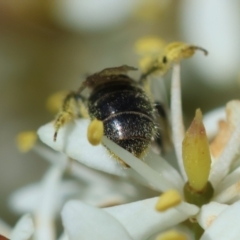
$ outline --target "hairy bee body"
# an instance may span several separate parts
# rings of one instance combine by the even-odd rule
[[[153,103],[142,88],[144,79],[142,77],[138,82],[124,74],[129,71],[137,69],[126,65],[113,68],[108,68],[89,76],[82,83],[76,92],[70,92],[63,101],[62,108],[57,117],[54,125],[55,127],[54,140],[56,142],[58,130],[68,121],[76,116],[83,117],[90,116],[91,120],[88,131],[88,139],[91,144],[96,145],[100,143],[103,135],[107,136],[111,140],[138,158],[142,159],[151,143],[154,143],[160,150],[164,148],[164,141],[162,131],[165,127],[162,118],[167,119],[164,115],[164,109],[160,103]],[[72,99],[78,108],[78,103],[83,107],[84,111],[80,110],[77,115],[71,103]],[[124,166],[129,167],[125,162],[108,149],[115,159],[119,160]],[[86,88],[90,89],[90,95],[87,97],[83,96],[82,91]],[[101,123],[99,128],[92,127],[96,119]],[[97,133],[97,139],[95,139],[95,130]],[[85,113],[87,108],[88,114]],[[93,132],[91,129],[95,129]]]
[[[130,152],[137,157],[141,158],[144,154],[149,146],[156,132],[156,127],[153,104],[146,94],[136,81],[125,75],[113,75],[111,76],[107,76],[108,80],[102,82],[105,82],[92,87],[92,92],[88,99],[88,111],[91,118],[103,121],[104,127],[104,134],[118,145]]]

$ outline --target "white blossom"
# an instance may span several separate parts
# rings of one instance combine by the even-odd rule
[[[3,236],[12,240],[30,240],[32,235],[33,235],[35,229],[34,225],[33,220],[30,214],[26,214],[20,218],[13,228],[11,230],[11,227],[6,224],[3,220],[0,220],[0,235],[4,235]]]
[[[172,189],[176,189],[182,196],[184,182],[183,177],[186,181],[181,153],[181,142],[184,136],[181,103],[180,80],[180,72],[177,65],[173,69],[172,96],[173,102],[171,107],[172,119],[173,119],[172,126],[176,125],[183,126],[174,128],[173,133],[174,145],[177,155],[178,164],[181,171],[181,174],[163,159],[155,154],[150,150],[145,159],[141,161],[125,150],[105,137],[103,137],[103,143],[112,151],[129,165],[132,169],[124,169],[111,157],[106,149],[101,145],[94,147],[89,144],[86,138],[87,128],[89,120],[83,119],[77,120],[64,126],[60,131],[56,142],[53,141],[54,128],[52,123],[47,124],[39,129],[39,135],[42,141],[54,149],[63,152],[72,158],[92,168],[110,173],[127,178],[133,178],[145,185],[153,187],[156,191],[163,192]],[[238,184],[238,168],[229,171],[239,146],[238,135],[238,126],[233,134],[219,159],[212,166],[210,176],[210,180],[216,190],[213,199],[216,203],[214,206],[212,201],[200,210],[196,206],[189,204],[186,207],[184,202],[180,205],[169,210],[165,213],[157,213],[154,209],[155,198],[131,203],[106,209],[105,211],[111,214],[115,220],[119,221],[133,239],[146,239],[152,235],[178,225],[178,224],[191,217],[196,216],[200,224],[206,231],[202,239],[204,239],[210,228],[206,228],[206,222],[209,221],[209,214],[203,214],[206,208],[212,213],[216,204],[228,203],[239,194],[236,188]],[[218,118],[223,115],[221,110],[217,111],[206,118],[207,126],[207,132],[211,132],[212,137],[216,133],[216,129],[212,131],[213,122],[216,124]],[[70,210],[72,205],[69,203],[63,213],[63,220],[66,226],[70,227],[70,215],[76,212]],[[76,208],[82,209],[86,208],[97,214],[104,210],[99,210],[86,205],[82,202],[74,202]],[[86,214],[84,219],[79,219],[78,226],[87,229],[84,222],[88,217]],[[100,231],[106,227],[105,224],[101,223]],[[232,206],[226,205],[225,211],[232,208]],[[98,220],[93,224],[98,224]],[[71,240],[71,235],[67,235]],[[216,219],[218,218],[218,214],[216,214]],[[134,212],[138,213],[135,216]],[[88,235],[86,229],[86,236]]]

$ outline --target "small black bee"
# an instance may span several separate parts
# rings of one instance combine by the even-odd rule
[[[55,129],[54,140],[56,140],[58,130],[64,123],[66,119],[66,114],[69,117],[72,113],[70,101],[73,99],[81,102],[87,105],[88,113],[91,119],[97,119],[103,121],[104,130],[104,134],[110,139],[120,146],[128,151],[138,158],[142,158],[153,141],[159,145],[162,145],[160,121],[161,123],[161,118],[166,117],[161,104],[154,103],[147,95],[143,88],[143,82],[141,79],[139,82],[135,81],[125,74],[130,70],[136,70],[135,68],[124,65],[119,67],[105,69],[86,78],[78,90],[78,91],[69,93],[66,97],[62,106],[62,110],[59,114],[55,123]],[[89,98],[86,98],[80,94],[86,87],[91,90]],[[117,159],[127,167],[127,165],[120,159],[116,156],[113,156]]]

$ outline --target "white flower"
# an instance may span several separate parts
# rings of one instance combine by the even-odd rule
[[[27,212],[31,212],[35,221],[35,228],[34,239],[56,239],[56,232],[55,223],[62,206],[67,200],[72,198],[77,199],[97,207],[101,207],[114,205],[137,200],[151,196],[154,192],[136,183],[128,183],[127,179],[122,179],[91,169],[72,160],[68,161],[66,155],[56,152],[54,152],[42,146],[38,143],[34,145],[33,150],[38,153],[51,163],[51,167],[46,173],[43,178],[39,183],[35,183],[21,189],[12,194],[10,198],[10,207],[22,215]],[[69,174],[74,177],[72,180],[67,180],[63,178],[63,174],[65,171]],[[67,235],[62,235],[61,239],[65,239]]]
[[[77,120],[64,127],[60,130],[57,143],[52,140],[54,129],[52,123],[40,128],[39,133],[41,140],[56,150],[65,152],[69,156],[93,168],[126,177],[127,176],[137,179],[144,184],[148,185],[161,192],[164,192],[170,189],[176,189],[183,196],[183,185],[186,178],[182,160],[182,140],[184,136],[184,127],[182,121],[181,103],[180,82],[180,70],[178,65],[175,65],[173,74],[171,104],[173,140],[176,152],[178,163],[182,176],[164,160],[150,151],[146,158],[146,162],[140,161],[129,153],[105,137],[103,139],[103,143],[128,164],[132,169],[123,169],[110,157],[106,149],[101,145],[93,148],[88,142],[85,136],[87,130],[88,120]],[[198,214],[198,209],[189,203],[188,207],[182,207],[181,214],[177,209],[187,203],[182,202],[179,206],[173,208],[167,211],[166,215],[154,211],[154,206],[157,200],[153,198],[148,200],[127,204],[106,209],[114,218],[122,224],[133,239],[145,239],[158,232],[166,230],[166,228],[173,227],[192,216]],[[236,185],[238,184],[238,167],[230,173],[230,168],[240,144],[237,140],[239,136],[239,131],[237,127],[218,161],[211,167],[210,180],[215,189],[213,200],[220,203],[227,203],[237,197]],[[90,211],[95,212],[100,214],[101,210],[89,207],[80,202],[70,202],[65,207],[63,213],[63,219],[65,227],[71,231],[71,216],[78,217],[72,209],[72,207],[79,208],[79,212]],[[197,218],[200,224],[206,231],[202,238],[203,240],[207,234],[211,234],[212,227],[207,229],[206,221],[213,210],[213,203],[211,202],[203,207]],[[87,228],[84,221],[88,219],[88,214],[84,214],[84,218],[79,219],[78,224],[83,228]],[[100,224],[99,229],[107,227],[96,218],[96,225]],[[216,115],[213,115],[208,122],[216,121]],[[227,205],[225,211],[231,211],[232,207]],[[176,212],[169,219],[168,215],[172,211]],[[216,215],[216,220],[218,214],[224,209],[221,208]],[[162,223],[159,224],[158,219],[162,218]],[[188,213],[189,208],[195,209]],[[134,211],[138,213],[137,218],[134,214]],[[164,227],[158,228],[155,227],[160,225]],[[240,234],[236,229],[236,234]],[[139,207],[144,205],[145,208]],[[230,232],[226,231],[229,236]],[[146,220],[149,219],[149,224]],[[172,221],[174,218],[176,222]]]
[[[30,240],[30,239],[34,232],[34,224],[32,219],[30,215],[29,214],[25,214],[27,215],[22,216],[16,224],[14,228],[12,229],[6,224],[1,220],[0,221],[0,237],[1,239],[1,234],[5,235],[3,236],[12,240]]]
[[[101,140],[105,145],[132,168],[124,170],[110,155],[104,146],[100,145],[95,147],[89,144],[86,137],[89,120],[84,119],[76,120],[67,124],[60,129],[57,141],[53,142],[54,128],[52,122],[40,128],[38,133],[41,140],[55,150],[63,152],[63,154],[43,151],[37,146],[35,150],[44,154],[52,162],[52,166],[40,184],[34,185],[34,189],[43,196],[42,201],[33,205],[34,216],[37,221],[34,238],[39,239],[55,239],[55,232],[54,223],[57,213],[65,201],[61,189],[64,185],[63,172],[65,171],[78,178],[83,185],[79,191],[79,196],[74,198],[81,199],[68,202],[64,207],[62,213],[64,232],[60,239],[93,239],[97,238],[104,239],[148,239],[172,228],[178,227],[184,220],[195,219],[205,231],[200,240],[208,239],[208,235],[215,239],[219,239],[217,231],[224,221],[238,221],[238,217],[233,214],[239,206],[239,166],[240,160],[233,163],[240,146],[240,120],[234,114],[238,105],[231,110],[231,117],[226,117],[230,122],[229,138],[223,148],[220,157],[213,158],[209,180],[214,188],[214,194],[208,204],[199,207],[180,200],[186,197],[183,188],[188,179],[183,165],[182,152],[182,141],[184,137],[184,126],[182,118],[180,82],[180,64],[174,64],[171,92],[171,112],[173,141],[180,173],[165,160],[150,150],[143,162],[105,137]],[[225,239],[235,239],[240,236],[240,229],[233,225],[234,231],[229,228],[224,233]],[[144,194],[139,184],[155,189],[155,194],[164,193],[160,198],[152,198],[148,193]],[[177,192],[179,200],[174,203],[173,199],[163,200],[172,188]],[[165,207],[159,208],[161,212],[157,212],[155,208],[161,201],[165,203]],[[211,127],[212,121],[216,122],[216,115],[207,119]],[[96,208],[119,204],[126,203],[121,205],[102,209]],[[19,203],[22,198],[15,195],[15,202]],[[68,161],[65,155],[80,162]],[[67,195],[72,198],[71,194]]]

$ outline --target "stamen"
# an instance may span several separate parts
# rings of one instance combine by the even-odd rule
[[[25,131],[27,132],[22,132],[17,135],[16,140],[18,149],[22,152],[27,152],[32,149],[37,139],[37,135],[36,132],[32,131]]]
[[[182,60],[183,59],[191,57],[194,55],[196,50],[200,50],[201,51],[206,55],[209,53],[204,49],[200,47],[192,45],[187,44],[183,42],[173,42],[169,44],[168,44],[165,49],[166,56],[169,62],[178,62]]]
[[[137,172],[151,184],[154,188],[162,192],[169,190],[167,189],[171,189],[175,186],[169,181],[163,176],[151,168],[145,163],[139,159],[134,156],[130,153],[115,143],[104,136],[102,140],[103,144],[107,146],[111,151],[119,157],[133,169]],[[178,190],[181,191],[181,189]]]
[[[172,80],[171,87],[171,123],[172,131],[173,143],[177,157],[178,165],[180,169],[180,171],[185,181],[187,179],[185,171],[183,164],[182,155],[182,143],[184,136],[184,128],[182,112],[181,91],[180,69],[180,64],[176,62],[173,66]]]
[[[96,145],[100,144],[101,141],[103,136],[104,132],[103,122],[99,120],[95,119],[89,124],[89,125],[87,133],[88,140],[91,144],[95,146]]]
[[[187,240],[188,238],[185,234],[178,232],[174,230],[170,230],[172,231],[168,231],[158,236],[156,240]]]
[[[168,209],[176,206],[181,203],[182,200],[180,194],[175,190],[168,190],[168,191],[162,194],[159,199],[156,205],[156,210],[161,212],[164,211],[168,210]]]

